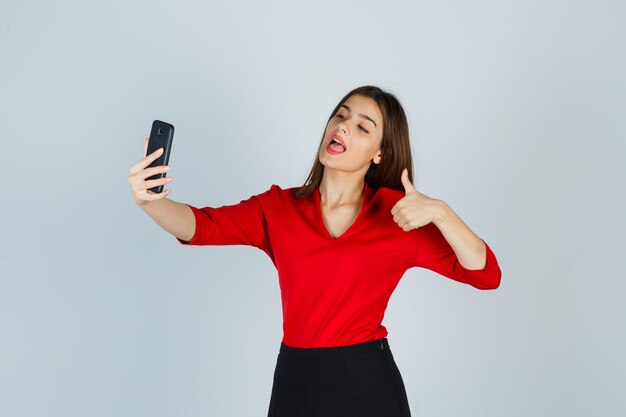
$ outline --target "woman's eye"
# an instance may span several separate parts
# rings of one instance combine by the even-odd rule
[[[363,131],[366,133],[369,133],[369,131],[364,128],[363,127],[359,125],[358,127]],[[338,114],[335,116],[341,119],[343,119],[346,117],[342,116],[344,115]]]

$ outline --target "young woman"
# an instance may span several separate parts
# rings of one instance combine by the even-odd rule
[[[157,151],[131,166],[129,180],[134,200],[162,227],[184,245],[252,245],[265,252],[277,268],[283,309],[283,335],[275,368],[268,417],[322,416],[327,417],[410,417],[409,404],[402,377],[393,357],[382,321],[388,301],[405,271],[413,267],[427,268],[444,276],[480,289],[494,289],[499,286],[501,273],[496,257],[484,240],[476,235],[444,201],[431,198],[417,191],[412,184],[412,164],[407,119],[399,102],[392,94],[374,86],[363,86],[350,91],[334,108],[329,118],[312,168],[303,186],[284,189],[273,183],[269,190],[232,205],[200,208],[166,199],[169,190],[156,195],[146,189],[168,183],[171,179],[144,180],[155,173],[168,171],[168,167],[145,168],[161,154]]]

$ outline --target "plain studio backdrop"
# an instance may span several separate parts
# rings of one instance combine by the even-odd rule
[[[0,214],[0,415],[9,417],[266,416],[282,328],[281,303],[276,269],[263,251],[247,246],[182,246],[133,203],[127,180],[130,166],[140,159],[154,118],[176,126],[171,157],[171,199],[199,206],[233,205],[276,184],[286,189],[304,184],[331,109],[346,92],[359,85],[374,84],[395,93],[408,115],[417,190],[446,202],[493,248],[503,272],[500,288],[484,292],[422,268],[408,269],[392,296],[383,323],[406,386],[414,417],[621,416],[626,415],[626,316],[624,266],[626,63],[624,52],[626,7],[621,1],[319,2],[63,1],[59,2],[3,0],[0,4],[0,134],[3,175]]]

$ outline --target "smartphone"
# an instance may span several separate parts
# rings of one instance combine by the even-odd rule
[[[158,120],[154,120],[152,124],[147,151],[147,156],[160,148],[164,148],[162,154],[147,167],[151,167],[168,165],[174,133],[174,126],[166,122]],[[149,190],[155,193],[162,193],[165,184],[163,184],[150,188]],[[166,173],[159,173],[145,179],[150,180],[162,178],[166,176]]]

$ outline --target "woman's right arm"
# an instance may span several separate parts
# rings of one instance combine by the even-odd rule
[[[146,213],[162,228],[174,236],[184,241],[191,241],[195,233],[196,224],[195,217],[190,207],[186,204],[164,198],[147,203],[141,206]]]
[[[130,167],[129,184],[131,188],[134,201],[162,228],[177,238],[180,243],[186,245],[248,245],[256,247],[262,250],[272,257],[272,250],[269,242],[265,215],[261,201],[268,203],[270,194],[275,185],[265,192],[252,196],[236,204],[224,205],[217,207],[198,207],[166,199],[171,190],[165,190],[160,193],[154,193],[148,190],[156,186],[169,183],[171,179],[165,177],[152,180],[146,180],[149,176],[170,171],[168,166],[147,167],[160,156],[162,150],[158,150],[147,156]],[[146,141],[144,155],[146,154],[148,142]]]
[[[170,171],[170,167],[166,165],[146,168],[162,154],[162,148],[146,156],[149,138],[146,138],[144,149],[144,158],[134,164],[130,167],[128,180],[135,203],[141,207],[158,225],[171,234],[184,241],[190,241],[194,236],[196,225],[195,217],[192,210],[188,205],[167,199],[171,190],[165,190],[160,193],[153,193],[150,188],[163,184],[167,184],[173,179],[166,177],[146,181],[146,178],[156,174]]]

